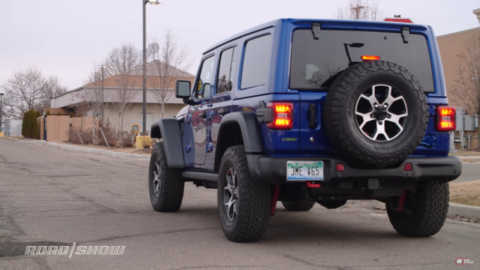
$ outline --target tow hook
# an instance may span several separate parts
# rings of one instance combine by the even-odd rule
[[[271,210],[271,214],[272,216],[275,215],[276,205],[278,200],[280,188],[280,185],[275,185],[274,187],[272,199]]]
[[[402,194],[399,198],[397,210],[399,212],[401,212],[403,209],[404,204],[407,191],[408,190],[404,190]]]
[[[307,187],[312,188],[320,188],[321,186],[320,184],[313,182],[307,182]]]

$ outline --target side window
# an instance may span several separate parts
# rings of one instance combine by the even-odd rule
[[[267,35],[249,41],[247,42],[245,52],[242,69],[241,88],[243,89],[266,84],[268,79],[271,57],[271,53],[272,39],[271,35]]]
[[[197,99],[201,99],[210,97],[210,96],[212,85],[214,81],[214,58],[213,56],[203,61],[202,68],[201,66],[200,76],[197,82],[195,89],[196,89],[195,96]]]
[[[235,47],[222,51],[220,58],[220,63],[218,73],[217,94],[228,92],[232,90],[232,77],[234,73],[233,70],[235,66],[235,62],[234,58],[235,52]]]

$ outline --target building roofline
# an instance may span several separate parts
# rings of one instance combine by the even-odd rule
[[[441,38],[450,36],[462,33],[470,32],[471,31],[476,31],[474,30],[479,31],[480,29],[480,27],[475,27],[477,28],[473,28],[465,30],[460,31],[447,34],[439,36],[437,36],[437,38]]]
[[[65,93],[55,96],[54,99],[60,97],[71,93],[80,91],[84,89],[84,86],[80,86],[82,87],[79,87],[75,89],[67,91]]]

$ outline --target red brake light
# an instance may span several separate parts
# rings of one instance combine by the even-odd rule
[[[267,124],[267,127],[271,129],[286,130],[292,129],[293,127],[293,104],[291,103],[279,103],[275,102],[270,104],[267,106],[273,109],[273,120],[272,122]]]
[[[389,22],[394,22],[409,23],[413,23],[413,21],[411,19],[407,18],[396,17],[394,18],[385,18],[384,21]]]
[[[336,163],[336,169],[338,172],[342,172],[345,171],[345,166],[342,164],[338,163],[337,165]]]
[[[440,132],[444,132],[453,131],[456,129],[456,124],[455,120],[456,112],[456,108],[454,107],[439,106],[438,108],[437,106],[437,123],[436,130]]]
[[[360,58],[364,61],[376,61],[380,60],[380,56],[364,55]]]

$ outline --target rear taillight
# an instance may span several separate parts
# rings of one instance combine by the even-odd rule
[[[273,121],[267,124],[267,127],[271,129],[284,130],[288,130],[293,128],[293,104],[291,103],[275,102],[270,104],[267,106],[273,109]]]
[[[444,132],[453,131],[456,129],[456,124],[455,119],[456,113],[456,109],[455,107],[445,106],[441,106],[437,107],[437,117],[436,130],[440,132]]]

